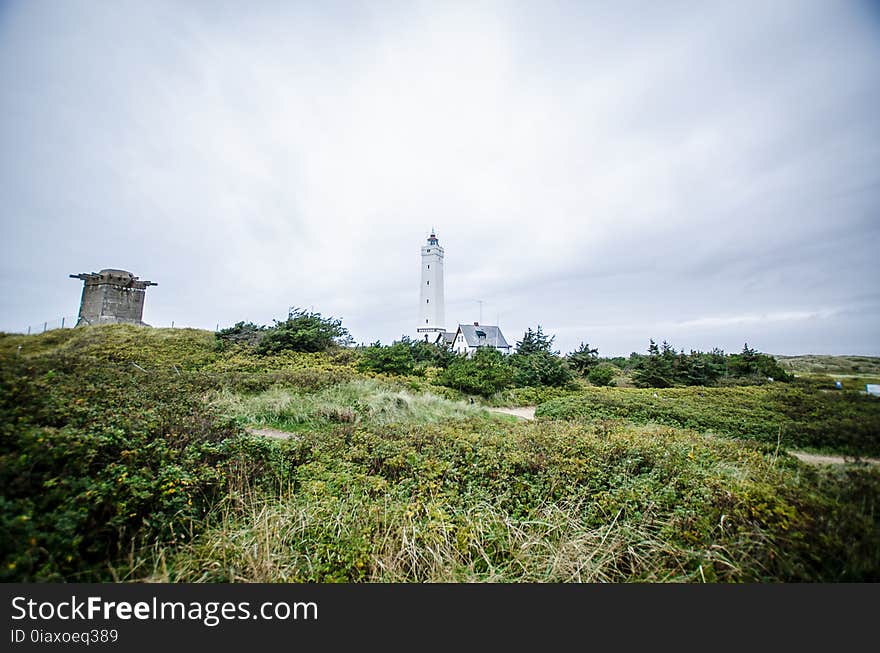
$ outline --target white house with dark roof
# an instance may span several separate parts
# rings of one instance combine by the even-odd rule
[[[456,353],[471,355],[480,347],[491,347],[505,354],[510,354],[511,346],[507,342],[498,326],[490,325],[480,325],[477,321],[472,324],[459,324],[456,333],[446,332],[437,337],[435,342],[439,345],[442,341],[450,344]]]

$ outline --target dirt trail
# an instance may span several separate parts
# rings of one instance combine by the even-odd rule
[[[487,408],[491,412],[512,415],[527,420],[534,420],[536,407],[534,406],[528,406],[526,407],[498,408]]]
[[[856,462],[854,459],[835,456],[811,454],[803,452],[790,451],[789,453],[802,461],[810,464],[819,465],[826,464],[837,465]],[[873,465],[880,465],[880,459],[872,458],[861,458],[859,461]]]
[[[266,428],[247,428],[248,433],[255,435],[274,438],[277,439],[284,439],[297,438],[300,436],[295,433],[286,432],[274,429]]]

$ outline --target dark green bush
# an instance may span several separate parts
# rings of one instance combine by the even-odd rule
[[[510,357],[510,363],[514,370],[513,384],[520,387],[533,387],[542,386],[563,387],[570,383],[573,377],[565,360],[547,351],[540,351],[526,355],[517,353]]]
[[[615,374],[615,367],[607,363],[602,363],[591,369],[588,375],[588,379],[592,385],[599,386],[606,386],[610,385],[614,378]]]
[[[253,446],[244,452],[240,433],[234,425],[210,414],[200,398],[213,384],[210,378],[192,373],[142,372],[131,366],[93,365],[89,360],[61,356],[44,358],[38,362],[6,359],[0,369],[0,510],[0,556],[3,560],[0,577],[9,580],[105,580],[128,551],[147,543],[178,543],[191,537],[223,491],[228,491],[230,473],[247,467],[249,482],[259,482],[260,457]]]
[[[267,327],[250,322],[241,321],[232,326],[221,330],[216,333],[219,348],[222,350],[231,345],[237,344],[252,348],[257,347],[262,339],[266,334]]]
[[[361,357],[357,367],[363,371],[401,375],[422,374],[427,367],[446,368],[456,357],[450,347],[444,344],[438,345],[422,340],[414,340],[404,336],[389,346],[384,346],[378,341],[361,351]]]
[[[276,321],[275,325],[267,330],[257,345],[257,351],[262,354],[275,354],[283,351],[310,352],[326,351],[338,344],[347,344],[350,340],[349,331],[342,326],[341,320],[333,318],[323,318],[320,313],[307,311],[300,309],[293,309],[286,320],[282,322]]]
[[[707,353],[693,350],[687,355],[683,350],[679,352],[665,341],[659,346],[651,339],[647,356],[633,353],[625,366],[634,371],[633,380],[638,388],[663,388],[681,385],[747,385],[762,384],[768,381],[789,382],[794,378],[782,368],[773,357],[758,352],[745,345],[741,354],[726,355],[719,348]]]
[[[377,342],[362,350],[358,368],[363,371],[403,375],[408,375],[413,373],[415,366],[415,361],[410,347],[407,343],[399,342],[386,347]]]
[[[437,383],[469,394],[477,394],[488,397],[497,392],[512,385],[514,373],[512,368],[503,355],[494,348],[483,347],[476,350],[472,357],[459,356],[438,376]]]
[[[598,348],[592,348],[587,344],[581,343],[579,348],[565,356],[569,366],[579,374],[585,376],[599,363]]]
[[[812,448],[853,455],[880,456],[880,401],[853,391],[827,392],[806,382],[791,384],[770,384],[758,387],[637,389],[607,388],[585,391],[580,394],[549,401],[538,407],[536,415],[554,419],[625,419],[637,424],[656,423],[711,432],[733,437],[752,439],[774,444],[779,441],[783,447]]]

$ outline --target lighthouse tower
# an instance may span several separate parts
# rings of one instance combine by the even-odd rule
[[[418,337],[431,341],[435,340],[437,334],[445,332],[444,267],[444,252],[433,230],[425,243],[421,248],[421,282],[419,320],[417,326]]]

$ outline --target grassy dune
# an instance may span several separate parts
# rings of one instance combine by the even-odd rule
[[[209,401],[221,414],[236,418],[244,425],[270,426],[281,430],[298,431],[313,429],[325,429],[335,424],[358,423],[366,422],[371,424],[414,423],[432,424],[471,417],[489,418],[489,413],[481,407],[462,401],[453,402],[430,393],[415,393],[389,386],[373,379],[359,379],[326,387],[314,392],[305,392],[287,387],[277,386],[256,394],[241,394],[227,389],[218,393]]]
[[[294,444],[280,445],[297,465],[271,495],[242,488],[209,516],[207,529],[187,545],[159,553],[142,566],[152,581],[373,581],[396,582],[497,581],[556,582],[834,580],[875,578],[880,564],[875,522],[877,474],[856,470],[834,474],[806,469],[786,455],[676,429],[538,424],[496,426],[489,432],[485,423],[470,421],[449,426],[352,429],[344,433],[309,435]],[[855,506],[847,498],[866,483],[871,487],[869,505]]]
[[[774,356],[785,370],[795,374],[850,375],[880,377],[880,357],[854,356],[805,355],[798,356]]]
[[[875,456],[880,455],[880,401],[854,390],[834,390],[815,383],[803,382],[791,384],[772,384],[758,387],[641,389],[592,388],[574,395],[545,402],[536,410],[536,416],[547,419],[574,419],[583,421],[621,419],[637,424],[654,423],[693,429],[724,436],[754,440],[787,448],[807,449],[841,454]]]
[[[792,395],[771,395],[769,387],[716,389],[719,393],[662,391],[663,401],[632,389],[559,391],[523,390],[508,394],[513,401],[544,400],[536,423],[517,423],[497,417],[422,378],[367,376],[356,371],[357,351],[258,356],[241,349],[218,349],[209,332],[109,326],[0,338],[0,578],[23,581],[152,580],[191,581],[683,581],[880,580],[880,473],[868,467],[810,468],[786,454],[787,438],[777,443],[776,431],[791,422],[828,441],[838,437],[843,416],[859,428],[874,429],[874,410],[815,384],[791,387]],[[259,424],[296,431],[297,437],[282,442],[248,435],[243,427]],[[843,444],[870,450],[871,438]],[[655,403],[665,412],[646,412]]]

